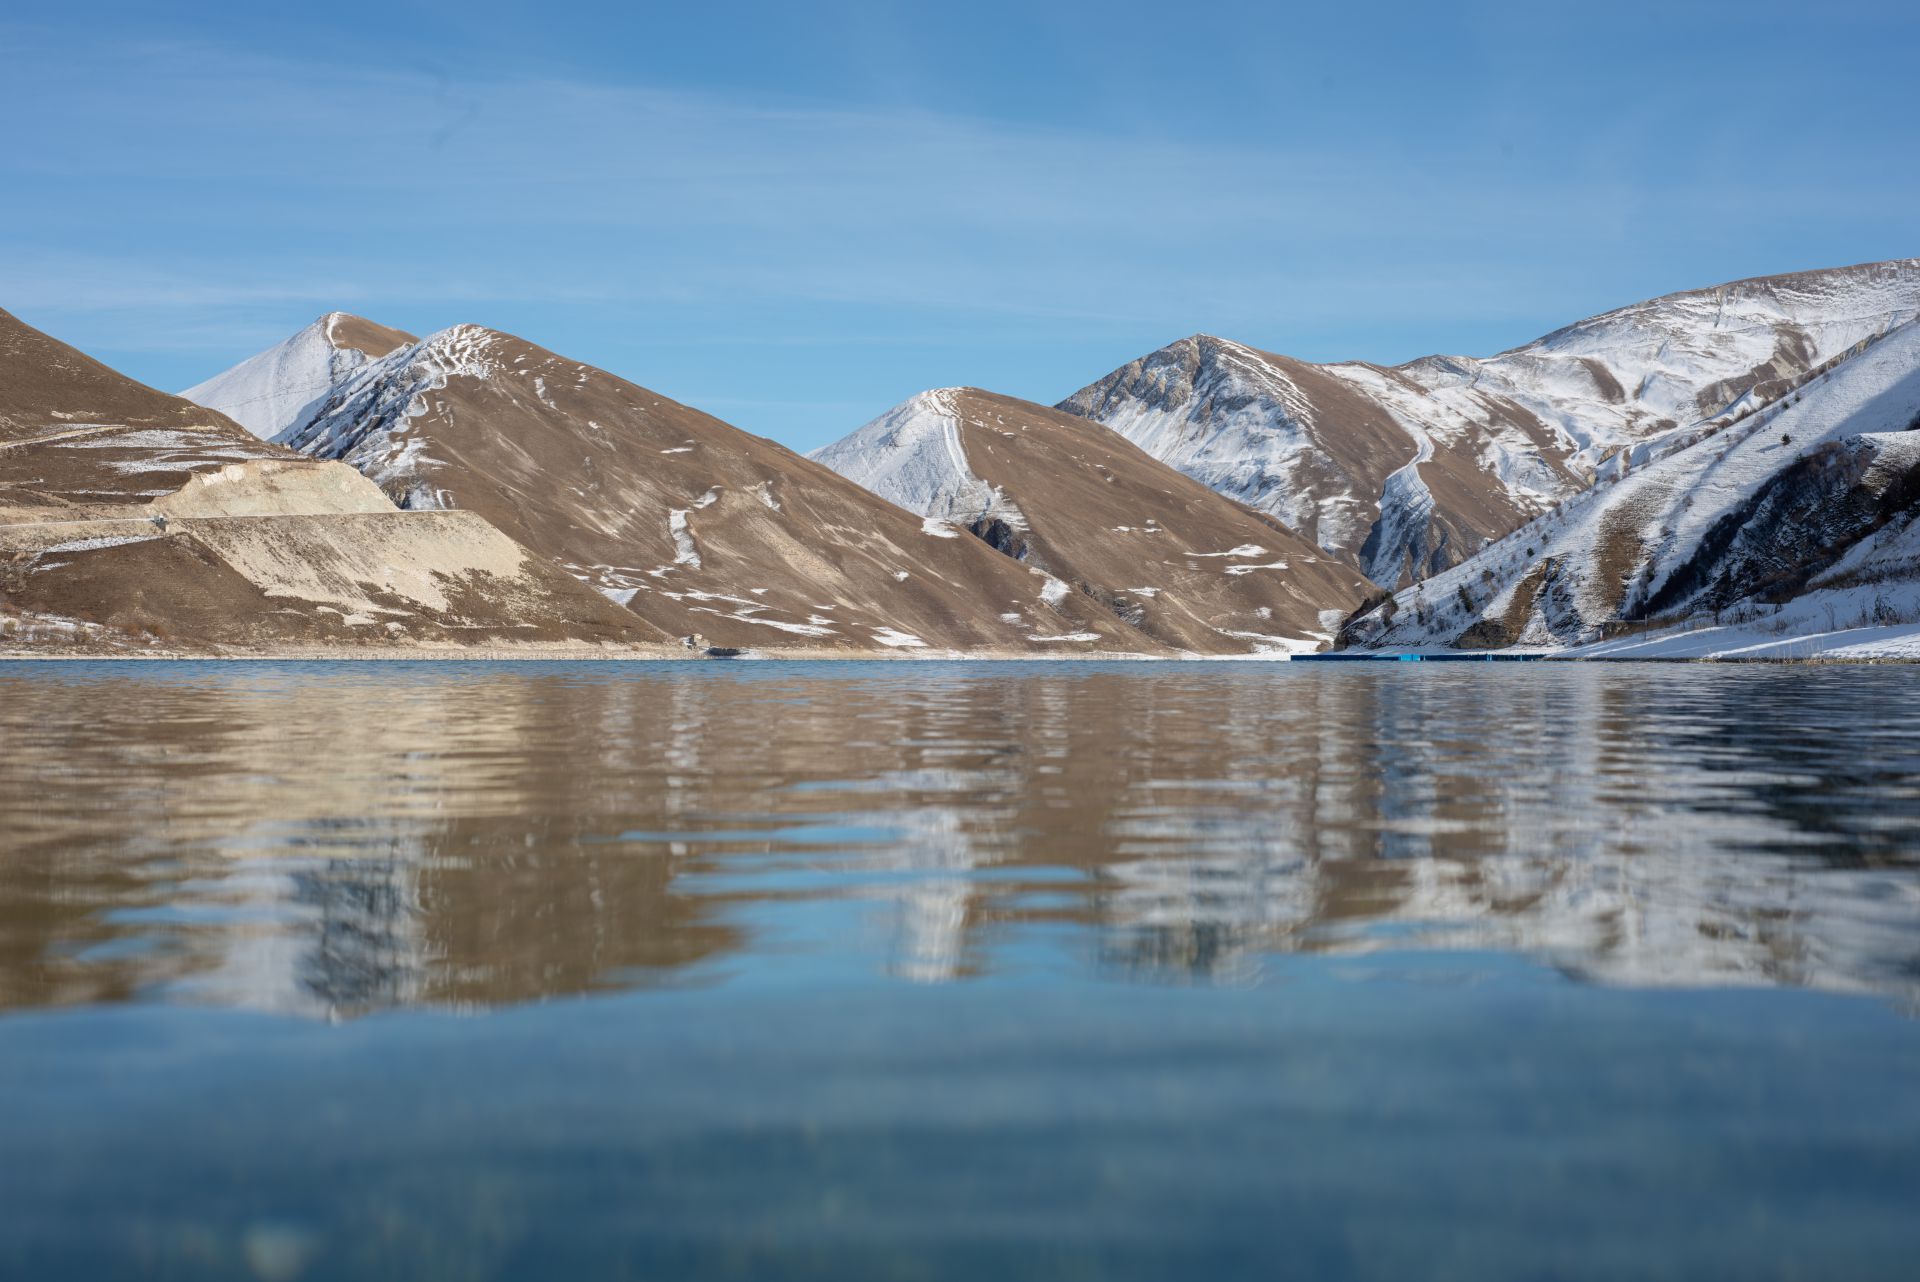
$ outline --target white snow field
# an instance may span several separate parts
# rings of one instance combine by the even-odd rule
[[[919,393],[842,438],[808,455],[885,500],[925,518],[924,531],[938,537],[953,537],[961,527],[996,517],[1015,530],[1027,529],[1026,517],[1006,495],[974,474],[967,461],[955,398],[964,389],[942,388]]]

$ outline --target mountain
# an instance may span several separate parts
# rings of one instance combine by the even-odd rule
[[[1818,649],[1871,642],[1920,621],[1920,333],[1920,322],[1910,322],[1788,385],[1764,409],[1707,427],[1683,447],[1665,453],[1648,442],[1619,455],[1596,485],[1460,565],[1398,595],[1351,622],[1342,639],[1356,646],[1563,647],[1609,642],[1595,653],[1747,653],[1790,657],[1819,637]]]
[[[180,394],[184,399],[219,411],[267,441],[306,425],[332,390],[365,364],[418,341],[415,336],[344,312],[329,312],[281,343]]]
[[[1098,650],[1158,653],[1164,648],[1083,595],[1057,593],[1054,581],[945,528],[934,529],[817,463],[632,383],[496,331],[461,324],[352,368],[321,399],[304,407],[278,439],[312,457],[344,461],[374,481],[404,509],[472,511],[665,632],[723,646],[905,653],[947,650],[1052,653]],[[236,371],[202,386],[262,388]]]
[[[137,383],[0,311],[0,645],[10,649],[246,651],[307,646],[621,645],[667,640],[469,514],[406,515],[350,467],[316,461],[262,441],[223,415]]]
[[[1493,358],[1431,356],[1392,368],[1360,362],[1312,364],[1203,334],[1183,339],[1129,364],[1062,401],[1058,408],[1108,425],[1152,455],[1222,493],[1273,515],[1324,547],[1356,555],[1372,579],[1400,587],[1449,567],[1591,483],[1603,462],[1622,449],[1652,443],[1675,448],[1696,434],[1775,401],[1810,370],[1920,314],[1920,258],[1745,280],[1643,302],[1576,323]]]
[[[1055,592],[1085,595],[1131,626],[1174,649],[1205,653],[1316,650],[1369,588],[1351,558],[1323,552],[1272,518],[1231,501],[1154,459],[1116,434],[1073,415],[972,388],[949,388],[922,393],[811,456],[881,497],[927,519],[930,528],[966,532],[1047,577]]]

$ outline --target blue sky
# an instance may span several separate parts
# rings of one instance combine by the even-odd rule
[[[333,3],[87,4],[0,18],[0,305],[149,383],[188,386],[336,307],[421,333],[464,320],[509,330],[802,449],[827,442],[923,387],[966,383],[1050,402],[1168,340],[1201,330],[1312,359],[1404,360],[1432,351],[1494,352],[1607,306],[1740,276],[1920,254],[1920,7],[1909,4],[1410,4],[858,3]]]

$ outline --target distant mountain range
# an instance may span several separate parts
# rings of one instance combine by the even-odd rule
[[[1864,628],[1883,642],[1920,616],[1920,535],[1908,538],[1919,482],[1920,259],[1738,281],[1609,311],[1492,358],[1430,357],[1403,365],[1311,364],[1200,334],[1141,357],[1049,408],[972,388],[930,390],[807,458],[631,383],[500,332],[463,324],[423,337],[336,312],[175,398],[144,388],[0,312],[0,646],[250,652],[313,646],[526,646],[892,655],[1291,654],[1327,647],[1511,648],[1636,647],[1709,654]]]

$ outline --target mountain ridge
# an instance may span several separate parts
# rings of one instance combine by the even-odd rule
[[[1312,364],[1205,334],[1176,340],[1068,396],[1057,407],[1101,422],[1203,483],[1276,516],[1319,543],[1355,554],[1376,581],[1398,587],[1448,567],[1588,484],[1611,452],[1759,405],[1814,366],[1859,341],[1920,315],[1920,258],[1759,277],[1661,296],[1582,319],[1492,357],[1426,356],[1393,367],[1358,361]]]
[[[495,330],[463,323],[421,338],[336,312],[196,388],[216,404],[273,408],[250,425],[308,456],[348,463],[406,511],[473,511],[667,635],[700,636],[720,646],[829,653],[1110,652],[1157,654],[1310,649],[1346,619],[1349,643],[1361,638],[1363,575],[1405,594],[1575,506],[1625,477],[1746,438],[1847,370],[1920,317],[1920,258],[1751,277],[1639,301],[1573,322],[1490,357],[1427,355],[1392,367],[1360,360],[1309,363],[1205,332],[1175,340],[1048,408],[964,385],[921,392],[808,458],[625,380]],[[1864,442],[1827,482],[1876,486],[1897,470],[1898,447]],[[1874,496],[1854,485],[1845,501],[1871,507],[1901,501],[1898,477]],[[1229,554],[1257,547],[1264,562]]]
[[[419,339],[415,336],[346,312],[329,311],[278,344],[179,394],[182,398],[219,410],[261,438],[269,441],[305,425],[320,402],[336,385],[361,367]]]

